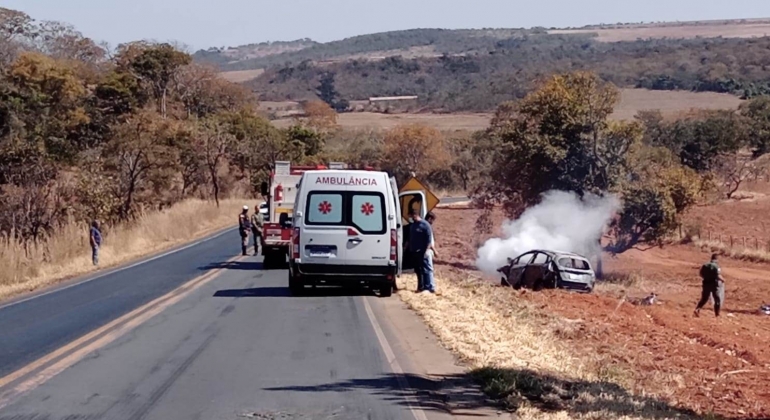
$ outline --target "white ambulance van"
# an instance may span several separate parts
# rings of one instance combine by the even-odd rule
[[[367,286],[378,291],[381,296],[390,296],[395,285],[396,276],[400,274],[403,251],[401,205],[396,181],[384,172],[352,170],[311,170],[304,173],[298,185],[293,216],[293,230],[290,252],[289,287],[293,294],[301,293],[305,286],[329,285],[346,286]]]

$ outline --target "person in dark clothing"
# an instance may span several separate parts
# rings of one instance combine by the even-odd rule
[[[94,266],[99,266],[99,252],[102,242],[102,235],[100,229],[100,224],[98,220],[94,220],[91,225],[90,231],[89,238],[90,245],[92,249],[92,262]]]
[[[249,207],[245,205],[242,212],[239,216],[239,230],[241,238],[242,253],[243,257],[247,255],[247,251],[248,245],[249,235],[251,231],[251,224],[248,213]]]
[[[696,307],[694,314],[697,317],[703,307],[708,301],[711,296],[714,301],[714,313],[719,318],[721,306],[724,301],[724,279],[721,274],[721,269],[718,264],[718,256],[715,252],[712,256],[710,261],[702,266],[700,270],[700,275],[703,281],[701,298]]]
[[[414,255],[415,270],[418,280],[418,292],[426,292],[435,293],[435,288],[433,276],[432,257],[430,251],[434,252],[432,242],[433,242],[432,227],[427,221],[423,220],[419,212],[414,209],[410,209],[410,216],[414,222],[410,226],[410,230],[409,251]]]

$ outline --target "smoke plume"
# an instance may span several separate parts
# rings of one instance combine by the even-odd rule
[[[619,200],[613,196],[600,197],[593,195],[587,195],[581,200],[575,193],[560,191],[549,191],[543,195],[542,203],[528,209],[516,220],[507,220],[503,225],[503,238],[491,238],[478,251],[476,264],[482,271],[492,274],[500,267],[506,264],[508,257],[513,258],[532,249],[543,249],[577,253],[589,257],[595,255],[600,251],[598,241],[610,221],[620,206]]]

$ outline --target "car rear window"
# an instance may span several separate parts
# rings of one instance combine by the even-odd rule
[[[370,234],[385,233],[384,198],[382,194],[376,193],[352,193],[350,201],[351,205],[350,210],[352,225],[358,229],[361,233]]]
[[[560,259],[559,260],[559,265],[564,268],[574,269],[581,270],[590,270],[590,266],[588,262],[582,259],[565,257]]]
[[[310,193],[308,198],[307,213],[307,224],[340,224],[343,220],[343,195],[340,193]]]

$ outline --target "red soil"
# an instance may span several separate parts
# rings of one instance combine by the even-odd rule
[[[640,280],[627,287],[615,285],[601,286],[591,296],[557,291],[521,294],[522,298],[537,303],[543,310],[566,318],[584,320],[586,326],[577,337],[567,337],[578,345],[610,358],[630,371],[638,392],[654,394],[679,407],[735,418],[770,418],[770,316],[758,315],[758,309],[764,301],[770,303],[770,265],[724,259],[721,263],[726,281],[726,297],[722,317],[716,320],[709,305],[701,313],[700,319],[693,316],[693,309],[700,295],[699,267],[710,255],[691,246],[677,245],[643,251],[629,251],[616,257],[604,256],[605,273],[631,273]],[[468,237],[480,212],[470,209],[439,209],[435,235],[440,254],[436,261],[439,270],[473,271],[476,250],[485,238]],[[758,220],[767,221],[770,229],[770,199],[752,202],[731,203],[698,209],[700,216],[726,229],[751,231]],[[624,300],[622,296],[643,297],[654,291],[659,295],[660,304],[649,307],[635,306]],[[503,217],[497,216],[495,222],[498,227]]]

